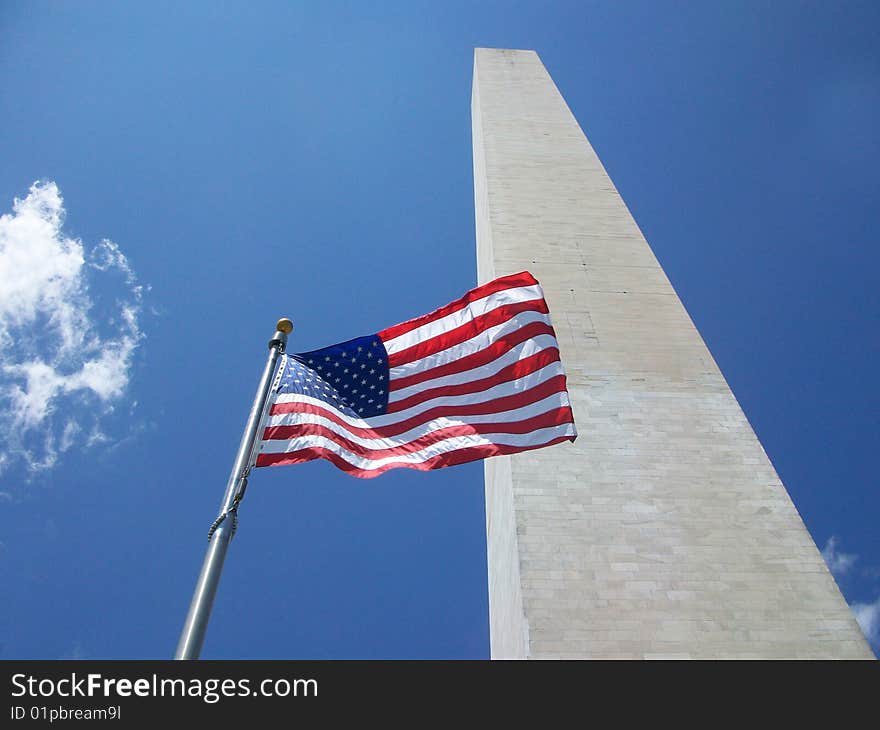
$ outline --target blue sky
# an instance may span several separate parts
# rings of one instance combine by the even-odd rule
[[[880,7],[875,3],[777,2],[697,3],[363,3],[4,3],[0,9],[0,379],[0,658],[166,658],[172,655],[275,321],[282,314],[294,318],[293,350],[305,351],[371,332],[436,308],[476,285],[469,100],[474,46],[536,49],[608,170],[715,357],[850,603],[880,649],[880,497],[877,486],[880,205]],[[369,481],[350,478],[324,462],[258,471],[251,480],[203,652],[204,658],[486,658],[488,635],[482,466],[476,463],[425,474],[399,470]]]

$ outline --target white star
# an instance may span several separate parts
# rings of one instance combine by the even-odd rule
[[[362,364],[361,367],[361,369],[365,369],[366,368],[366,364]]]
[[[326,356],[325,359],[325,361],[329,362],[331,358],[329,357],[331,356]]]
[[[379,359],[377,359],[377,364],[382,364],[382,362],[383,362],[381,358]]]
[[[373,403],[374,399],[373,400],[372,398],[368,400],[368,403]]]
[[[379,381],[384,380],[384,376],[382,375],[380,375],[378,379]]]
[[[376,371],[375,369],[371,369],[370,372],[370,374],[374,374]]]
[[[358,346],[358,352],[361,352],[363,350],[362,346]]]
[[[373,356],[371,352],[368,352],[367,355],[368,358],[372,358],[372,356]]]
[[[371,390],[375,389],[376,386],[373,384],[371,384],[370,387]]]

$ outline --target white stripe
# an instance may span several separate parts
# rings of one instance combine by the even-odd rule
[[[425,401],[402,411],[375,416],[367,420],[350,416],[340,411],[338,413],[339,418],[352,425],[361,428],[380,427],[408,419],[435,407],[487,403],[499,398],[525,392],[554,377],[565,373],[560,361],[556,361],[534,372],[512,381],[499,384],[491,388],[475,393],[439,397]],[[284,393],[278,395],[275,402],[297,402],[308,403],[330,410],[332,406],[318,399],[300,394]]]
[[[544,299],[540,284],[524,287],[517,287],[500,291],[466,304],[462,309],[416,328],[404,334],[384,342],[385,348],[389,355],[403,350],[420,342],[424,342],[434,337],[471,321],[476,317],[503,306],[528,301]]]
[[[535,430],[527,434],[475,434],[448,438],[409,454],[394,455],[376,459],[371,459],[356,455],[331,439],[320,436],[304,436],[289,440],[267,441],[261,453],[285,453],[310,448],[325,448],[337,454],[349,463],[360,469],[371,470],[386,465],[395,463],[418,464],[441,454],[481,445],[500,445],[517,447],[538,446],[560,437],[576,435],[573,423]]]
[[[271,418],[268,426],[287,426],[307,424],[315,424],[323,426],[342,436],[367,448],[390,448],[419,439],[436,430],[448,427],[486,423],[515,423],[529,419],[569,405],[567,393],[561,391],[532,404],[500,413],[483,415],[442,417],[437,418],[392,437],[367,438],[355,434],[334,421],[321,415],[309,413],[298,413],[282,414]],[[280,440],[286,442],[286,439],[264,439],[263,443]]]
[[[464,371],[420,382],[402,389],[390,392],[389,403],[397,402],[417,393],[433,388],[461,384],[493,376],[504,368],[520,360],[534,355],[546,349],[558,347],[555,337],[548,334],[529,339],[512,348],[497,358],[484,365]]]
[[[528,311],[520,313],[508,320],[484,331],[463,342],[423,358],[390,368],[389,376],[391,380],[404,377],[418,373],[422,371],[441,366],[481,351],[502,337],[516,331],[529,324],[540,322],[551,325],[549,315],[535,311]]]

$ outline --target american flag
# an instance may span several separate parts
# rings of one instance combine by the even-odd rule
[[[541,286],[529,272],[523,272],[493,280],[434,312],[372,334],[306,353],[283,355],[273,387],[256,466],[291,464],[323,458],[356,477],[372,478],[392,468],[431,469],[548,446],[577,437],[559,351]]]

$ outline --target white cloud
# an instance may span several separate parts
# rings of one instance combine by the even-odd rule
[[[854,603],[851,607],[860,626],[865,636],[872,646],[880,648],[880,598],[869,604],[859,603]]]
[[[852,603],[850,607],[863,633],[871,645],[875,648],[880,649],[880,597],[872,603]],[[850,572],[858,559],[858,555],[839,552],[837,545],[837,540],[836,536],[831,536],[822,550],[821,554],[833,575],[838,578]],[[872,572],[862,570],[863,575]]]
[[[832,574],[837,578],[847,574],[851,569],[857,560],[858,556],[854,554],[849,554],[838,551],[837,546],[837,537],[831,536],[826,543],[825,547],[821,551],[822,556]]]
[[[74,420],[68,420],[63,429],[61,436],[61,441],[59,445],[59,450],[62,452],[66,451],[73,446],[76,442],[78,434],[82,431],[81,426]]]
[[[32,471],[53,467],[60,453],[80,444],[96,443],[95,433],[104,436],[99,422],[127,392],[134,352],[143,336],[138,325],[143,289],[118,244],[105,239],[87,252],[81,240],[63,232],[65,209],[59,189],[54,182],[36,182],[24,199],[15,199],[11,213],[0,216],[0,443],[0,470],[21,461]]]

